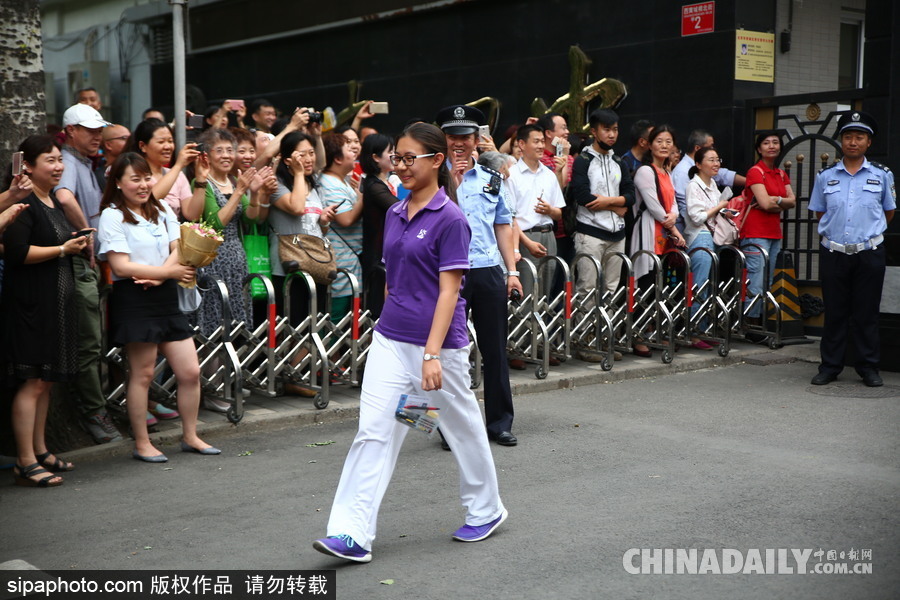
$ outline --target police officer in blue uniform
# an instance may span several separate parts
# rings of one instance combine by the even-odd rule
[[[448,140],[448,166],[455,181],[458,204],[466,216],[472,231],[469,253],[470,269],[466,275],[462,295],[471,316],[484,368],[484,397],[486,426],[489,438],[504,446],[515,446],[518,440],[511,432],[514,415],[507,358],[507,299],[513,290],[522,291],[515,265],[511,207],[501,174],[495,170],[474,162],[472,156],[477,144],[479,126],[486,122],[484,114],[476,108],[464,105],[452,105],[441,110],[435,118]]]
[[[835,380],[843,368],[848,333],[852,327],[856,348],[856,370],[866,386],[875,387],[884,385],[878,371],[880,358],[878,320],[882,290],[886,269],[886,254],[883,234],[892,218],[897,203],[893,175],[887,167],[870,161],[865,156],[877,131],[877,124],[871,115],[857,110],[843,114],[837,125],[843,158],[833,166],[821,171],[817,177],[808,208],[815,212],[819,222],[818,231],[821,236],[820,266],[825,314],[824,331],[820,347],[821,361],[818,372],[810,382],[814,385],[825,385]]]

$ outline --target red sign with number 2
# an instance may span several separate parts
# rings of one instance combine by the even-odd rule
[[[681,33],[682,37],[693,35],[714,32],[715,1],[711,1],[682,6],[682,26]]]

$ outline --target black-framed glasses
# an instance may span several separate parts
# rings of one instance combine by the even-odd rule
[[[435,153],[429,153],[431,154],[413,155],[404,155],[402,156],[394,154],[390,155],[389,160],[393,166],[398,166],[401,161],[408,167],[413,165],[416,159],[435,156]]]

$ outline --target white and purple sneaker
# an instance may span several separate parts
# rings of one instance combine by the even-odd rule
[[[464,525],[451,535],[453,539],[464,542],[475,542],[483,540],[492,535],[497,528],[505,521],[508,516],[508,512],[505,508],[501,515],[496,519],[483,525],[478,526]]]
[[[313,544],[313,548],[322,553],[351,561],[364,563],[372,561],[372,555],[370,551],[366,551],[355,542],[349,535],[344,534],[337,536],[331,536],[316,540]]]

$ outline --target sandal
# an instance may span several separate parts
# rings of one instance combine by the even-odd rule
[[[14,480],[15,485],[30,487],[55,487],[63,484],[62,478],[53,474],[41,467],[39,463],[35,463],[26,467],[22,467],[16,464],[13,470]],[[38,476],[46,473],[47,476],[37,480],[31,477]],[[55,479],[59,481],[51,483]]]
[[[58,457],[54,456],[52,461],[48,460],[52,455],[49,451],[36,456],[38,462],[42,466],[54,472],[66,472],[74,470],[74,465],[69,462],[60,460]]]

